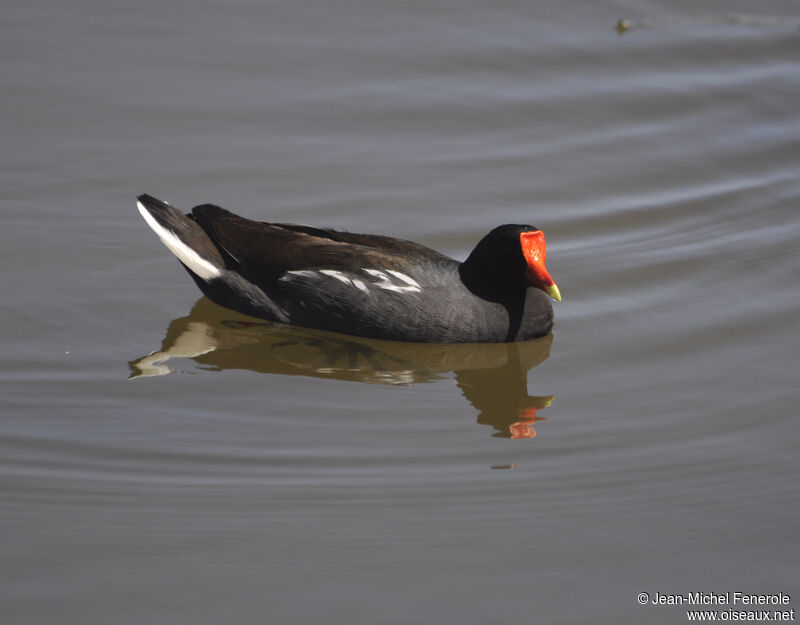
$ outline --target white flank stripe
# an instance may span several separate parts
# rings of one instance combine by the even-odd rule
[[[415,293],[421,291],[421,286],[414,279],[403,273],[393,270],[382,270],[370,268],[362,268],[364,272],[376,280],[370,284],[385,290],[400,293]],[[322,269],[320,270],[295,270],[287,271],[281,279],[283,281],[289,281],[296,278],[318,279],[322,277],[330,277],[344,284],[352,286],[365,293],[370,293],[369,285],[362,280],[351,276],[342,271],[330,269]],[[393,279],[398,280],[400,284],[394,283]]]
[[[336,270],[330,270],[324,269],[319,271],[320,273],[334,278],[346,284],[351,285],[352,283],[351,279],[341,272]]]
[[[407,275],[397,271],[389,269],[387,272],[409,285],[415,287],[419,290],[420,286],[419,283],[412,278]]]
[[[302,277],[309,278],[318,277],[317,271],[307,270],[290,270],[285,273],[281,280],[290,280],[294,277]]]
[[[374,284],[382,289],[400,293],[406,293],[421,292],[421,287],[417,282],[403,273],[392,270],[386,270],[386,271],[368,268],[362,270],[376,279],[380,280]],[[392,283],[391,275],[405,283],[401,285]]]
[[[165,228],[155,219],[141,202],[137,202],[139,211],[146,222],[157,235],[164,245],[182,262],[193,272],[205,281],[221,276],[221,272],[219,268],[203,258],[181,240],[173,233]]]

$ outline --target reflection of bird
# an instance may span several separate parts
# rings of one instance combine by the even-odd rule
[[[175,319],[170,323],[160,349],[130,363],[132,378],[166,375],[182,367],[181,359],[191,359],[204,370],[244,369],[260,373],[310,377],[382,384],[401,385],[429,382],[448,377],[452,371],[463,394],[479,413],[478,422],[493,426],[498,437],[529,438],[535,435],[534,422],[543,418],[535,412],[548,406],[553,397],[529,397],[527,389],[527,372],[548,358],[553,335],[532,341],[498,344],[434,344],[404,343],[351,337],[268,322],[258,322],[220,307],[202,296],[188,316]]]
[[[502,225],[484,237],[463,264],[416,243],[377,235],[361,235],[302,226],[251,221],[212,205],[196,206],[189,215],[148,195],[139,196],[139,209],[146,222],[189,271],[198,286],[211,300],[234,310],[273,321],[367,337],[414,342],[498,342],[526,340],[548,334],[553,324],[553,311],[548,296],[560,302],[560,292],[545,268],[545,241],[543,233],[532,226]]]
[[[546,418],[537,415],[537,411],[551,405],[554,396],[529,396],[527,389],[527,372],[529,367],[523,364],[523,358],[517,345],[510,345],[507,360],[502,366],[489,369],[456,371],[457,382],[465,396],[480,413],[477,419],[478,423],[490,425],[496,429],[495,437],[515,438],[534,438],[537,434],[534,424]]]

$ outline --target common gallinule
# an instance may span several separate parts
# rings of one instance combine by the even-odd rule
[[[482,238],[466,260],[462,263],[424,246],[404,240],[378,235],[356,234],[293,224],[277,224],[248,220],[210,203],[194,207],[188,216],[167,203],[145,194],[138,197],[139,212],[165,245],[176,255],[204,294],[218,304],[255,317],[300,326],[380,339],[420,342],[501,342],[527,340],[548,334],[553,326],[553,311],[550,298],[560,302],[560,293],[545,267],[545,234],[530,225],[501,225]]]

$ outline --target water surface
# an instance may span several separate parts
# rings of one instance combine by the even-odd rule
[[[10,3],[1,13],[3,149],[1,153],[3,310],[0,433],[1,602],[9,623],[113,623],[677,623],[686,619],[679,607],[637,605],[637,593],[734,592],[798,594],[797,374],[799,290],[800,16],[795,3],[582,2],[574,3],[186,3],[162,3]],[[202,300],[183,270],[140,220],[134,198],[145,191],[184,207],[211,201],[252,218],[297,222],[411,238],[462,259],[483,234],[499,223],[534,223],[548,234],[548,267],[563,293],[552,337],[521,346],[400,346],[257,323]],[[634,26],[620,36],[614,26],[622,16]]]

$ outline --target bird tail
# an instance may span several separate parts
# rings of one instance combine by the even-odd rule
[[[207,282],[221,276],[225,267],[225,263],[218,249],[203,228],[192,219],[173,206],[144,193],[137,198],[138,209],[145,221],[169,250],[194,274]]]

